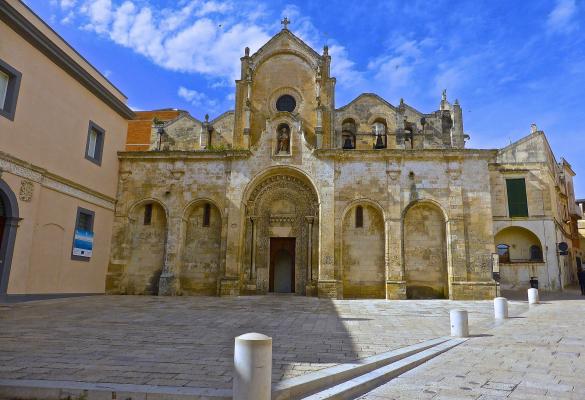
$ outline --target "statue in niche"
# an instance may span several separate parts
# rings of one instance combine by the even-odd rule
[[[290,127],[286,124],[282,124],[278,126],[277,133],[277,143],[276,154],[290,154]]]

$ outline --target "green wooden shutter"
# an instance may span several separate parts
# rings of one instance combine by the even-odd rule
[[[509,217],[528,217],[528,210],[526,190],[525,179],[521,178],[519,179],[506,179],[509,211]]]

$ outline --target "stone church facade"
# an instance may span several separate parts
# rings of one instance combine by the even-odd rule
[[[241,60],[241,79],[236,81],[235,109],[214,119],[201,121],[181,111],[137,112],[137,118],[129,123],[127,151],[119,153],[120,168],[111,257],[106,280],[107,293],[186,295],[232,295],[283,292],[331,298],[424,298],[487,299],[495,297],[497,285],[492,276],[494,254],[499,253],[503,287],[517,288],[527,284],[527,276],[538,276],[544,289],[555,290],[574,280],[574,264],[557,256],[557,242],[566,241],[572,246],[572,228],[581,214],[574,202],[571,166],[556,161],[543,133],[534,128],[528,137],[502,150],[466,149],[461,108],[457,101],[450,103],[444,93],[437,111],[425,114],[402,102],[396,107],[374,94],[363,94],[339,109],[335,104],[335,78],[330,75],[331,58],[326,46],[320,55],[285,28],[252,55],[247,48]]]

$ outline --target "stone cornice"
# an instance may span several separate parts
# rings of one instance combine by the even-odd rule
[[[14,157],[6,153],[0,152],[0,173],[6,172],[37,183],[42,186],[82,200],[110,210],[114,210],[115,204],[115,199],[60,176],[50,172],[43,168],[34,165]]]
[[[118,158],[121,160],[162,160],[166,161],[177,160],[210,160],[229,159],[246,158],[250,157],[252,153],[248,150],[221,150],[216,151],[212,150],[194,150],[192,151],[130,151],[118,152]]]
[[[487,149],[422,149],[418,150],[398,149],[383,149],[361,150],[325,149],[318,149],[314,151],[315,156],[319,158],[331,158],[339,160],[346,160],[397,159],[426,159],[440,157],[448,158],[450,160],[459,159],[463,160],[472,157],[486,159],[493,159],[497,154],[497,150]]]
[[[124,102],[119,99],[64,51],[55,44],[26,18],[4,0],[0,0],[0,19],[42,53],[106,104],[120,115],[126,119],[134,119],[134,113]]]

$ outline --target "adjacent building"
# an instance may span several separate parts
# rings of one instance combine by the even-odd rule
[[[74,294],[103,293],[109,256],[119,167],[117,151],[124,150],[128,120],[135,116],[126,104],[126,97],[46,24],[21,2],[16,0],[0,0],[0,295],[45,294]]]

